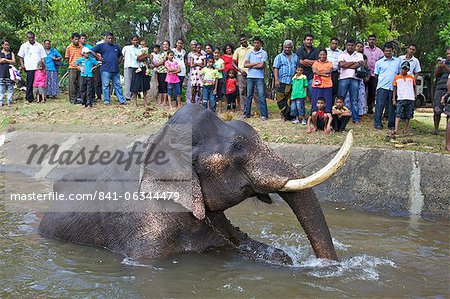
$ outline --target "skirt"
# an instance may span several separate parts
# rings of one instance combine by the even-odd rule
[[[138,73],[135,72],[137,68],[132,68],[132,76],[130,90],[133,93],[148,91],[150,88],[150,77],[146,75],[146,67],[141,67],[141,71]]]
[[[59,95],[59,85],[58,72],[56,71],[47,71],[47,84],[46,95],[51,96],[55,96]]]
[[[161,94],[166,94],[168,90],[168,86],[166,81],[165,81],[167,74],[168,73],[158,73],[158,93]]]

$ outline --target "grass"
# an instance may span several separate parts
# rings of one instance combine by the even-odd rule
[[[85,132],[124,133],[134,135],[147,135],[155,131],[165,123],[174,112],[157,106],[154,102],[147,108],[130,105],[125,106],[119,105],[116,98],[112,96],[112,104],[108,107],[99,102],[91,109],[86,109],[78,105],[73,105],[68,102],[67,95],[62,95],[56,99],[49,99],[46,104],[27,103],[22,92],[16,91],[15,100],[13,106],[0,108],[0,132],[6,131],[19,130],[53,132]],[[373,129],[373,116],[364,116],[360,125],[356,126],[350,123],[347,128],[353,129],[355,137],[355,145],[361,147],[416,150],[425,152],[444,153],[445,123],[445,117],[441,122],[439,135],[432,135],[433,127],[433,116],[431,108],[422,108],[417,110],[411,123],[411,135],[401,135],[394,139],[389,138],[387,129],[381,131]],[[306,134],[306,126],[281,121],[276,103],[268,99],[268,106],[270,115],[268,121],[260,121],[255,111],[255,117],[245,120],[253,126],[265,141],[280,143],[294,143],[328,145],[341,145],[346,134],[336,133],[327,135],[322,132],[311,134]],[[226,113],[219,115],[223,120],[242,119],[239,114]]]

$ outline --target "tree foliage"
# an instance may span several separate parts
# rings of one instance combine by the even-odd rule
[[[219,46],[229,41],[237,44],[239,33],[246,33],[250,36],[260,35],[265,42],[264,46],[272,59],[280,51],[283,40],[287,38],[291,39],[299,46],[305,33],[314,33],[316,47],[327,46],[330,38],[336,36],[343,40],[350,38],[365,41],[368,35],[374,33],[378,36],[378,44],[394,40],[402,47],[410,43],[416,43],[419,49],[418,55],[426,69],[431,69],[437,56],[442,56],[450,42],[450,0],[271,0],[185,0],[184,17],[188,31],[186,35],[188,40],[193,39]],[[29,0],[21,1],[3,1],[0,10],[0,39],[9,39],[16,50],[24,40],[26,31],[31,30],[36,31],[38,40],[51,39],[58,49],[63,51],[72,32],[86,32],[91,39],[91,43],[100,38],[104,31],[113,31],[122,46],[133,33],[151,42],[155,42],[160,21],[161,0],[47,0],[43,1]]]

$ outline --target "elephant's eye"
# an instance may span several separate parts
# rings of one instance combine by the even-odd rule
[[[241,149],[245,148],[245,146],[243,142],[239,141],[238,141],[234,143],[233,146],[235,150],[243,150]]]

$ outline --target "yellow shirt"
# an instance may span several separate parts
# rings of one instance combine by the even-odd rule
[[[254,47],[250,45],[249,46],[245,48],[241,46],[235,50],[235,51],[233,55],[233,60],[237,60],[238,62],[238,66],[239,68],[244,70],[246,74],[247,72],[248,74],[248,69],[246,68],[244,68],[244,64],[246,55],[252,51]]]

